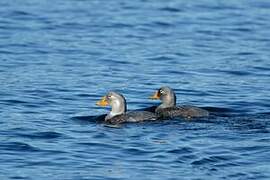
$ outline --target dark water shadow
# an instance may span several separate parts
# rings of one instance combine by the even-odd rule
[[[72,120],[78,123],[83,124],[96,123],[100,123],[104,122],[106,115],[107,114],[101,114],[103,115],[91,116],[90,115],[88,116],[89,115],[83,116],[77,116],[71,117],[71,121]]]
[[[164,120],[148,121],[140,123],[146,125],[150,124],[163,123],[169,122],[174,123],[194,123],[198,124],[202,123],[204,124],[208,123],[217,125],[218,126],[222,126],[231,130],[246,133],[269,133],[270,120],[268,124],[268,119],[270,119],[270,112],[259,113],[255,114],[247,114],[242,112],[238,112],[235,110],[229,108],[211,107],[199,107],[208,111],[210,115],[207,117],[187,119],[189,118],[176,118]],[[124,125],[112,125],[104,123],[106,114],[91,116],[75,116],[70,119],[74,120],[76,123],[85,124],[90,124],[95,123],[102,124],[107,127],[112,128],[117,128],[124,127]],[[152,106],[148,107],[134,110],[132,111],[145,111],[154,112],[157,106]]]
[[[89,115],[83,116],[77,116],[71,117],[71,119],[82,124],[97,123],[103,123],[105,119],[106,115],[107,114],[101,114],[103,115],[98,115],[90,116],[92,115],[87,116]],[[157,106],[153,106],[145,108],[144,108],[133,110],[130,111],[143,111],[154,112]]]
[[[214,117],[232,117],[234,112],[230,109],[226,108],[208,107],[201,107],[201,108],[206,110],[209,111],[210,115],[209,117],[205,118],[200,118],[196,119],[196,121],[213,122],[208,120],[211,118]],[[107,114],[104,114],[100,115],[95,115],[77,116],[71,117],[71,119],[82,124],[97,123],[104,123],[106,115]],[[152,112],[154,113],[157,106],[151,106],[149,107],[132,110],[130,111],[145,111]]]
[[[208,111],[210,115],[220,117],[231,117],[237,115],[235,114],[239,114],[240,113],[234,110],[229,108],[217,107],[199,107]]]

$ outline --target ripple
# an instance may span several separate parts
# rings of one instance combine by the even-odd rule
[[[235,28],[230,30],[233,30],[231,31],[245,32],[249,32],[250,33],[254,31],[253,29],[249,28]]]
[[[180,149],[177,149],[169,150],[168,153],[177,154],[182,154],[191,153],[195,150],[192,148],[184,147]]]
[[[240,52],[236,54],[239,56],[246,56],[255,55],[255,53],[251,52]]]
[[[55,139],[63,137],[63,134],[55,132],[49,131],[51,132],[38,132],[29,134],[25,134],[19,133],[18,135],[22,137],[33,139]]]
[[[218,71],[223,72],[231,75],[242,76],[252,75],[253,73],[246,71],[241,71],[227,70],[220,70]]]
[[[231,161],[238,158],[235,158],[237,157],[226,155],[220,155],[218,156],[212,156],[205,158],[203,158],[199,160],[194,161],[190,164],[194,165],[198,165],[198,166],[202,165],[213,164],[220,163],[226,161]],[[230,165],[232,165],[231,163]],[[237,165],[236,163],[235,165]]]
[[[141,155],[143,156],[148,154],[152,154],[152,153],[157,151],[150,150],[152,151],[146,150],[145,150],[141,148],[135,147],[137,148],[130,147],[128,148],[123,149],[123,153],[126,154],[133,155],[137,156],[135,155]]]
[[[162,11],[173,12],[182,12],[182,10],[178,8],[172,7],[161,7],[163,8],[158,9]]]
[[[173,58],[172,57],[164,56],[157,56],[148,58],[150,60],[155,60],[153,61],[157,60],[161,60],[165,61],[169,60],[173,60]]]
[[[18,142],[4,142],[6,143],[1,143],[0,148],[2,150],[10,151],[19,152],[31,152],[40,151],[40,149],[30,145],[26,143]]]
[[[14,100],[10,99],[12,100],[1,100],[6,104],[12,105],[21,104],[27,104],[28,102],[20,100]]]
[[[117,145],[108,144],[97,142],[86,142],[88,143],[82,142],[77,142],[79,143],[75,143],[80,146],[93,147],[101,147],[105,149],[116,149],[121,148]],[[98,152],[95,153],[99,154]]]

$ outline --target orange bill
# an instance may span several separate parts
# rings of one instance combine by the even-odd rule
[[[159,91],[156,91],[151,97],[150,95],[150,99],[157,100],[155,99],[160,99],[160,95]]]
[[[103,96],[102,99],[96,102],[96,105],[101,106],[108,106],[109,104],[107,100],[106,101],[106,96]]]

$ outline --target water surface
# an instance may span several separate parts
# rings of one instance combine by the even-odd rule
[[[38,1],[31,0],[21,1],[1,0],[0,5],[0,128],[0,179],[139,179],[206,179],[270,179],[270,122],[270,95],[270,50],[270,5],[269,1],[218,1],[202,0],[196,2],[171,0],[167,2],[150,0],[130,1],[119,0],[113,1],[96,0]],[[111,128],[95,122],[91,117],[105,113],[109,110],[94,106],[95,102],[109,90],[116,90],[126,95],[129,110],[148,107],[159,103],[147,99],[161,85],[171,86],[177,94],[177,103],[206,107],[214,114],[209,118],[188,121],[179,119],[123,125],[117,128]]]

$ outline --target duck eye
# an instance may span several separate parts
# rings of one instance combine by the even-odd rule
[[[163,90],[159,90],[159,91],[162,95],[164,92]]]

